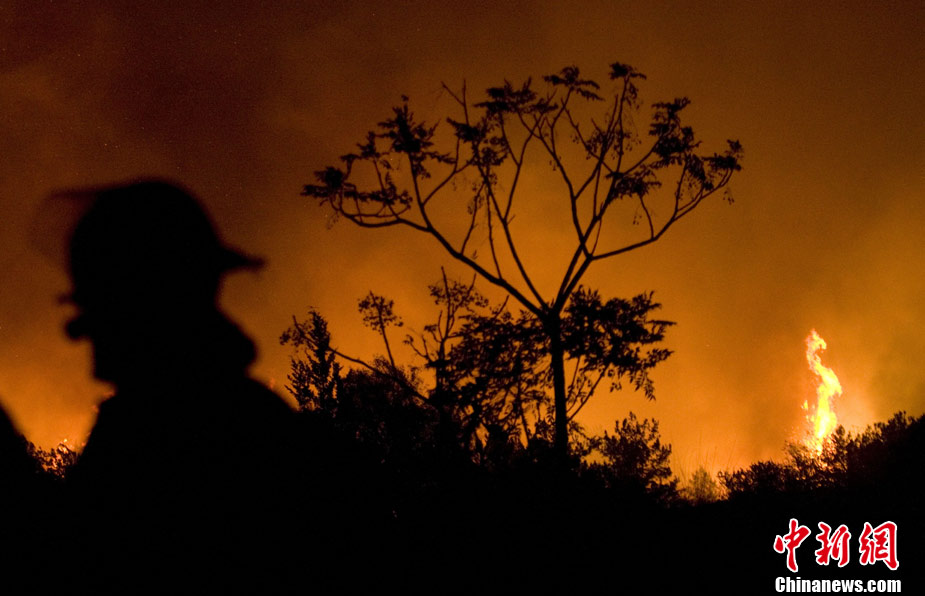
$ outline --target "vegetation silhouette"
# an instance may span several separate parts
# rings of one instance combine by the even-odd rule
[[[856,541],[864,522],[894,521],[900,529],[899,570],[860,566],[856,554],[842,576],[901,580],[908,586],[921,580],[921,502],[925,420],[900,413],[857,434],[837,428],[820,453],[791,444],[785,462],[758,462],[747,469],[720,473],[721,492],[705,469],[695,473],[690,487],[680,490],[656,421],[630,415],[602,436],[592,436],[572,421],[571,464],[564,475],[558,463],[553,419],[544,408],[552,384],[546,338],[533,315],[490,303],[469,284],[443,278],[429,289],[440,314],[422,333],[404,337],[419,360],[411,365],[397,360],[393,335],[403,324],[391,300],[370,293],[358,302],[361,318],[383,341],[384,355],[368,362],[339,351],[323,316],[315,310],[285,331],[280,339],[294,348],[288,387],[300,405],[297,413],[246,374],[254,347],[215,306],[220,279],[227,272],[256,262],[224,246],[190,194],[169,182],[145,181],[88,191],[94,200],[72,236],[75,318],[67,327],[72,336],[93,341],[95,375],[114,383],[117,393],[103,404],[86,447],[78,459],[70,449],[41,450],[28,443],[0,414],[0,480],[5,529],[0,541],[10,582],[29,581],[39,590],[121,592],[145,589],[241,593],[332,591],[397,587],[409,592],[562,592],[613,586],[633,592],[674,593],[705,589],[718,593],[772,592],[774,578],[788,573],[771,544],[792,516],[813,529],[818,522],[848,525]],[[574,330],[582,359],[645,347],[654,341],[651,301],[604,300],[583,289],[565,314],[562,328]],[[834,570],[814,564],[811,540],[796,554],[804,578],[831,577]],[[55,558],[51,573],[47,553],[58,544],[77,546]],[[631,337],[651,339],[634,347]]]
[[[595,293],[582,289],[581,281],[592,265],[658,241],[668,229],[729,183],[734,173],[740,169],[741,145],[733,140],[722,153],[702,154],[692,128],[683,124],[680,115],[690,100],[683,98],[654,104],[646,135],[634,123],[641,109],[638,84],[646,77],[633,67],[617,62],[609,66],[612,93],[603,91],[600,83],[583,77],[574,65],[543,78],[544,88],[537,89],[530,78],[520,86],[507,82],[487,90],[485,100],[471,104],[465,86],[458,93],[443,85],[459,112],[446,118],[451,133],[440,137],[437,125],[417,120],[406,99],[358,145],[358,151],[341,156],[342,165],[316,170],[314,183],[305,185],[303,192],[357,225],[369,228],[405,226],[433,237],[452,258],[473,270],[478,277],[504,291],[532,320],[549,364],[553,401],[555,444],[561,466],[568,460],[569,420],[580,405],[580,393],[568,389],[566,359],[584,356],[581,348],[594,348],[585,361],[599,365],[591,371],[578,369],[583,382],[603,368],[615,366],[651,399],[653,395],[647,372],[654,362],[605,351],[611,344],[599,342],[616,332],[606,327],[590,343],[569,343],[568,309],[585,300],[590,313],[606,308]],[[575,237],[557,288],[552,294],[541,292],[522,246],[515,239],[515,199],[523,174],[538,175],[546,163],[561,184],[561,205]],[[636,224],[628,231],[601,233],[606,223],[628,221]],[[593,320],[594,327],[607,324],[608,318]],[[475,247],[486,243],[489,249],[478,254]],[[596,106],[606,103],[606,108],[593,116]],[[453,200],[458,191],[466,200]],[[455,227],[446,221],[467,222]]]
[[[862,432],[851,433],[842,426],[837,426],[823,444],[821,453],[802,444],[789,443],[785,462],[765,461],[754,463],[746,469],[720,473],[720,479],[731,499],[766,498],[785,493],[789,495],[835,493],[849,490],[855,493],[874,492],[889,492],[920,483],[919,475],[913,472],[925,454],[925,417],[910,417],[904,412],[897,412],[888,421],[875,423]],[[903,494],[905,490],[897,490],[896,496]]]
[[[529,402],[512,398],[533,392],[537,401],[545,399],[550,374],[542,365],[542,335],[477,294],[472,286],[443,279],[430,289],[441,314],[421,335],[405,337],[418,356],[418,365],[399,364],[390,348],[389,329],[402,325],[391,301],[370,293],[359,301],[359,313],[381,340],[386,354],[368,362],[337,350],[324,316],[313,310],[304,321],[295,320],[280,339],[294,348],[288,386],[304,413],[327,420],[342,436],[352,437],[376,465],[384,496],[406,540],[409,558],[418,562],[418,579],[433,584],[453,575],[458,562],[478,553],[486,566],[466,571],[473,589],[488,582],[525,589],[532,586],[542,590],[541,579],[521,572],[537,551],[560,561],[576,556],[575,541],[590,545],[574,524],[564,522],[591,512],[615,519],[627,510],[652,512],[678,498],[668,462],[671,447],[660,442],[657,422],[630,417],[617,425],[613,435],[589,436],[575,423],[571,472],[564,477],[556,463],[551,418],[530,417],[518,408]]]
[[[15,428],[4,410],[0,407],[0,529],[0,580],[4,584],[15,585],[17,579],[34,578],[40,571],[40,565],[33,554],[49,543],[49,532],[57,519],[47,513],[55,510],[51,506],[55,496],[55,486],[44,474],[39,461],[33,457],[34,448]]]
[[[546,339],[534,317],[527,312],[511,313],[503,304],[493,305],[475,289],[474,280],[468,284],[448,279],[444,272],[441,280],[428,287],[439,312],[434,323],[426,325],[422,333],[407,333],[403,341],[414,353],[415,363],[399,364],[393,355],[391,333],[403,325],[392,301],[371,292],[358,303],[363,322],[380,336],[386,354],[367,362],[333,348],[327,322],[319,312],[312,310],[305,321],[296,320],[280,339],[295,346],[289,389],[304,409],[324,409],[332,398],[344,363],[395,384],[412,401],[431,413],[437,433],[476,462],[494,466],[491,450],[525,448],[533,442],[550,440],[555,421],[551,397],[552,381]],[[577,414],[605,378],[616,384],[623,375],[644,376],[644,371],[668,356],[669,351],[648,346],[660,340],[669,322],[650,318],[650,313],[660,306],[644,294],[630,301],[602,300],[596,292],[581,290],[567,310],[563,323],[569,358],[575,364],[569,390]],[[573,432],[582,435],[581,427],[572,420]]]
[[[627,418],[617,424],[612,436],[605,431],[604,436],[596,439],[594,449],[602,455],[603,462],[586,463],[588,473],[597,476],[605,488],[613,490],[617,494],[629,494],[644,495],[658,502],[670,502],[680,497],[677,490],[678,480],[673,477],[669,462],[672,446],[661,444],[657,421],[645,419],[640,421],[631,411]]]
[[[691,476],[687,486],[682,489],[684,498],[694,505],[701,505],[715,502],[723,496],[719,485],[707,469],[701,465]]]
[[[0,498],[10,501],[15,500],[18,492],[27,488],[40,471],[40,464],[33,455],[33,451],[31,445],[15,428],[4,410],[0,407],[0,478],[4,478],[4,486],[8,488],[0,494]]]
[[[368,362],[338,350],[323,316],[312,310],[305,321],[294,321],[281,340],[294,346],[289,390],[298,397],[303,409],[328,418],[344,435],[355,436],[370,452],[396,520],[407,540],[409,557],[429,571],[413,575],[427,585],[441,585],[467,561],[466,579],[459,586],[523,590],[578,589],[613,580],[613,569],[634,574],[625,584],[661,594],[709,588],[713,593],[774,592],[774,579],[789,572],[771,547],[774,536],[783,533],[791,516],[812,527],[819,522],[849,525],[857,542],[863,523],[896,520],[906,537],[923,530],[919,512],[922,420],[899,414],[854,436],[839,427],[820,453],[790,444],[787,463],[761,462],[745,470],[720,472],[719,483],[701,467],[682,491],[669,465],[670,447],[661,442],[656,421],[637,419],[632,413],[601,438],[573,429],[573,465],[565,479],[554,472],[555,451],[550,425],[539,419],[528,439],[516,424],[505,432],[509,410],[490,407],[509,370],[501,352],[530,353],[516,344],[500,350],[489,338],[510,337],[499,332],[467,335],[448,324],[445,303],[425,349],[422,335],[406,337],[406,342],[418,346],[419,365],[402,364],[386,354]],[[380,336],[402,323],[391,302],[367,294],[358,309]],[[851,578],[917,579],[919,571],[911,565],[892,572],[882,566],[860,567],[855,552]],[[832,577],[828,568],[815,565],[810,540],[799,554],[803,578]],[[466,401],[441,402],[433,396],[460,388],[451,379],[464,379],[471,392]],[[445,353],[453,372],[439,381],[427,354]],[[480,350],[486,359],[455,357],[464,338],[479,338],[469,349]],[[901,555],[914,562],[922,549],[906,540]],[[441,414],[441,405],[467,403],[465,411]],[[536,556],[551,563],[541,574],[535,568]],[[456,310],[458,329],[466,328],[467,315]],[[483,567],[470,563],[471,553],[477,553]],[[480,431],[467,440],[474,419]],[[485,361],[498,363],[497,373]]]

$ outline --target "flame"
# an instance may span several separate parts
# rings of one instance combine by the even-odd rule
[[[807,414],[807,420],[813,424],[812,434],[805,440],[805,444],[820,454],[825,440],[830,435],[837,425],[837,418],[834,412],[833,405],[834,397],[842,395],[842,388],[835,372],[822,364],[820,354],[828,346],[814,328],[806,339],[806,357],[809,367],[818,378],[818,383],[816,389],[816,401],[814,412]],[[804,400],[803,409],[809,411],[811,406]]]

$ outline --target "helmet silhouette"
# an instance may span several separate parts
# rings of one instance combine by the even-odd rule
[[[90,205],[73,232],[70,244],[70,266],[74,288],[70,299],[82,309],[93,311],[116,311],[146,309],[169,310],[178,312],[213,307],[221,275],[233,269],[258,266],[259,262],[221,244],[210,220],[190,193],[167,181],[151,180],[103,188],[71,192],[75,196],[90,197]],[[86,334],[86,317],[78,317],[68,327],[68,334],[76,338]]]

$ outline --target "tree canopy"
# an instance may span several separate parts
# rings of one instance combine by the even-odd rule
[[[607,88],[571,66],[544,77],[539,85],[528,79],[520,85],[508,81],[488,89],[481,101],[471,102],[464,84],[458,92],[444,86],[456,109],[444,119],[450,130],[438,133],[439,123],[426,122],[417,118],[407,97],[357,145],[356,151],[341,156],[340,163],[316,171],[314,182],[304,186],[303,193],[357,225],[369,228],[405,226],[433,237],[451,257],[472,269],[478,277],[505,291],[535,323],[547,354],[553,395],[556,445],[561,457],[567,458],[569,407],[565,362],[570,356],[580,375],[582,363],[613,365],[616,376],[626,376],[651,399],[654,393],[645,371],[668,353],[641,354],[624,348],[633,340],[624,337],[621,323],[646,311],[644,301],[608,302],[580,285],[586,272],[593,264],[657,242],[675,223],[727,185],[740,166],[742,146],[731,140],[722,152],[702,153],[693,129],[681,120],[687,97],[651,104],[651,113],[645,114],[639,86],[646,76],[629,65],[616,62],[609,66]],[[516,238],[515,214],[538,200],[521,198],[525,173],[551,169],[561,182],[559,194],[574,241],[553,291],[539,286]],[[566,322],[577,323],[582,319],[567,309],[582,311],[587,318],[582,331],[593,332],[596,342],[580,340]],[[658,340],[665,325],[643,320],[638,327]],[[462,192],[466,201],[453,200]],[[636,125],[647,118],[648,127]]]

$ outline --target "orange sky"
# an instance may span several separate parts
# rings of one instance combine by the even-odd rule
[[[607,295],[629,295],[653,289],[666,317],[677,322],[665,342],[676,353],[655,371],[657,402],[647,403],[640,394],[600,395],[583,412],[584,423],[599,433],[630,411],[660,419],[663,436],[674,445],[674,469],[726,468],[780,455],[782,445],[802,429],[801,403],[814,394],[802,342],[813,327],[829,342],[822,362],[837,372],[845,391],[835,410],[849,427],[881,420],[898,410],[925,413],[925,299],[925,235],[925,128],[920,106],[925,105],[925,7],[919,2],[785,3],[585,3],[579,10],[561,3],[382,3],[332,1],[229,8],[126,8],[116,1],[67,6],[7,1],[0,10],[0,401],[27,435],[38,443],[79,442],[93,421],[93,406],[108,389],[89,379],[89,349],[66,340],[61,328],[69,313],[54,298],[68,289],[66,275],[31,246],[26,233],[44,196],[54,189],[148,175],[174,177],[200,193],[229,243],[266,257],[270,265],[261,273],[230,277],[222,304],[257,341],[261,356],[253,372],[282,386],[289,352],[276,341],[293,316],[313,305],[329,316],[336,343],[359,354],[377,348],[355,313],[356,301],[371,289],[392,297],[409,326],[420,328],[434,315],[425,289],[448,261],[431,238],[390,230],[369,232],[329,221],[328,214],[298,194],[313,172],[345,152],[406,93],[419,116],[439,121],[449,105],[439,83],[479,90],[503,80],[540,76],[574,63],[601,80],[613,60],[630,63],[649,76],[641,95],[647,103],[684,95],[693,99],[688,118],[710,149],[733,137],[745,144],[745,169],[733,180],[734,205],[713,200],[649,248],[597,266],[585,280]],[[567,233],[545,214],[523,213],[520,236],[536,249],[529,261],[549,280]],[[557,195],[536,188],[537,204],[547,210]]]

